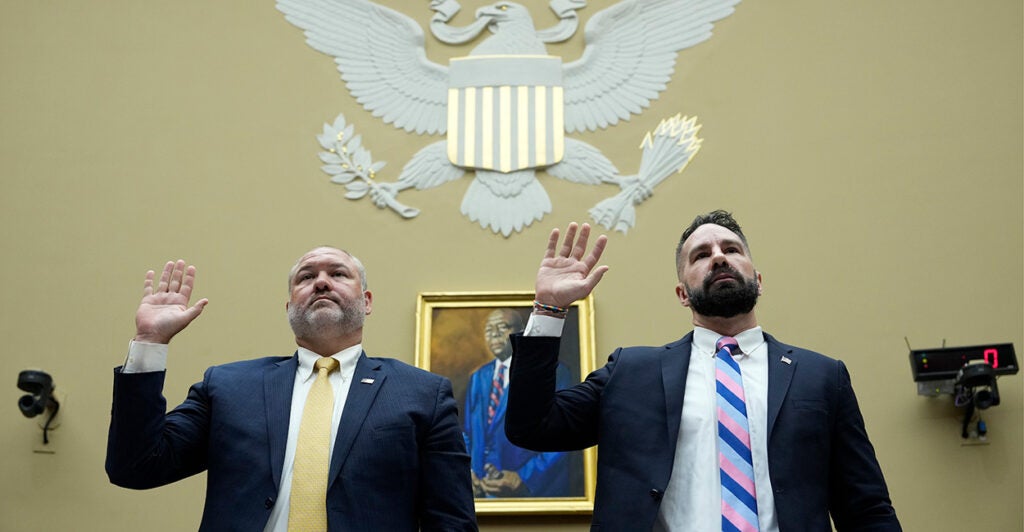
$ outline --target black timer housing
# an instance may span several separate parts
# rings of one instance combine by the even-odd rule
[[[948,347],[928,349],[911,350],[909,356],[914,382],[957,379],[958,373],[964,366],[973,361],[983,361],[993,368],[995,375],[1009,375],[1016,374],[1019,368],[1013,344],[1006,343],[961,347]]]

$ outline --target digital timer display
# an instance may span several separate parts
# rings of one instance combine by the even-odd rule
[[[916,381],[955,379],[959,370],[968,363],[977,360],[983,361],[992,366],[997,375],[1017,374],[1019,368],[1013,344],[988,344],[986,345],[912,350],[909,356],[914,379]]]

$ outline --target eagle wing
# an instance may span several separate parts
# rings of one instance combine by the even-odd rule
[[[355,99],[375,116],[408,132],[438,134],[446,132],[448,68],[427,60],[424,48],[424,33],[415,21],[401,13],[366,0],[277,0],[277,7],[288,21],[304,31],[307,43],[314,49],[334,57],[342,78]]]
[[[731,14],[739,0],[624,0],[598,13],[589,20],[585,28],[586,47],[580,59],[564,65],[565,128],[567,132],[602,129],[640,113],[665,89],[673,70],[678,52],[702,42],[711,36],[712,23]]]

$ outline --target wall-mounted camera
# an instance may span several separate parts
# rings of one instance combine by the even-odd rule
[[[968,438],[971,434],[969,427],[977,412],[1000,404],[1000,398],[997,383],[998,376],[1016,374],[1019,368],[1013,344],[990,344],[978,346],[910,350],[910,360],[913,377],[918,386],[918,394],[927,396],[952,395],[956,406],[965,409],[962,427],[962,438]],[[981,437],[986,434],[987,428],[979,413],[975,435]]]
[[[990,407],[999,405],[1000,401],[995,370],[990,364],[984,361],[971,361],[959,370],[955,382],[955,399],[958,406],[962,406],[972,403],[977,409],[986,409]]]
[[[54,396],[54,385],[52,377],[46,372],[39,370],[24,370],[19,373],[17,384],[18,388],[29,393],[19,398],[18,403],[19,409],[24,416],[32,418],[49,411],[49,417],[43,427],[43,444],[49,443],[48,434],[51,423],[59,410],[60,404]]]

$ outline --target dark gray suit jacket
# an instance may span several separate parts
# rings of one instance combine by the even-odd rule
[[[297,356],[249,360],[208,368],[202,381],[192,386],[185,401],[167,415],[162,390],[165,372],[126,374],[115,368],[112,418],[109,433],[106,468],[111,483],[128,488],[146,489],[164,485],[205,470],[209,472],[201,530],[260,531],[265,526],[277,496],[284,460]],[[335,440],[327,494],[329,530],[477,530],[467,455],[449,380],[389,358],[369,358],[363,353],[359,359]]]
[[[607,363],[575,387],[555,392],[554,369],[558,355],[559,338],[514,336],[506,431],[510,442],[536,451],[566,451],[598,445],[597,488],[592,530],[652,530],[671,473],[680,423],[693,333],[665,346],[620,348],[611,355]],[[831,531],[830,514],[838,530],[901,531],[894,511],[844,364],[820,354],[780,343],[766,333],[768,353],[768,460],[780,531]]]

